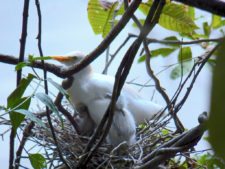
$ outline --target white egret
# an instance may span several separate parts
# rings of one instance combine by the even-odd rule
[[[125,84],[118,99],[116,106],[116,112],[114,112],[114,117],[112,125],[107,139],[112,145],[116,145],[123,141],[127,141],[129,145],[135,143],[135,127],[140,124],[148,120],[152,119],[153,116],[162,110],[162,106],[161,106],[150,101],[144,99],[133,89],[129,85]],[[89,65],[77,73],[73,75],[74,79],[73,83],[69,91],[73,102],[76,105],[81,103],[87,106],[91,119],[92,119],[97,126],[99,124],[108,106],[109,105],[115,79],[111,76],[98,73],[95,73],[92,69],[90,65]],[[70,66],[74,64],[79,63],[85,56],[82,52],[76,51],[71,53],[64,56],[53,56],[52,58],[62,63],[66,66]]]

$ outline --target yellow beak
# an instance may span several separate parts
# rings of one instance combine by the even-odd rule
[[[66,62],[76,59],[74,57],[68,56],[51,56],[51,58],[60,62]]]

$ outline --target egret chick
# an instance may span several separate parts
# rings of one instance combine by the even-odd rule
[[[121,92],[121,95],[118,99],[116,106],[116,110],[114,113],[114,117],[113,121],[108,137],[110,143],[114,145],[118,144],[118,142],[126,141],[130,144],[133,144],[135,136],[135,127],[140,124],[148,120],[152,119],[153,116],[162,110],[162,106],[141,98],[139,94],[133,89],[129,85],[125,84]],[[112,94],[115,78],[111,76],[98,73],[95,73],[92,69],[90,65],[89,65],[77,73],[73,75],[74,81],[69,91],[71,98],[75,105],[81,103],[87,106],[91,118],[94,122],[97,126],[99,124],[110,102],[109,98]],[[71,66],[80,62],[85,56],[82,52],[76,51],[64,56],[53,56],[52,58],[62,63],[66,66]]]

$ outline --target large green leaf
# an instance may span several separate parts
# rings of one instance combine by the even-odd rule
[[[209,131],[209,140],[216,154],[225,160],[225,131],[224,133],[225,125],[225,121],[224,123],[225,117],[225,79],[224,81],[225,75],[225,52],[224,54],[225,48],[225,41],[224,41],[218,52],[218,54],[216,64],[214,71],[213,78],[212,90],[211,99],[211,107],[209,119],[208,123]]]
[[[36,169],[43,169],[47,167],[46,161],[44,157],[40,154],[38,153],[34,153],[36,154],[29,154],[29,159],[33,168]]]
[[[194,14],[188,10],[187,10],[186,6],[179,4],[171,3],[167,3],[164,7],[161,15],[159,21],[159,25],[169,30],[187,34],[190,34],[194,32],[194,30],[198,28],[197,26],[192,19]],[[142,3],[140,6],[140,10],[145,14],[147,14],[152,4],[152,0],[149,0],[148,3]]]
[[[20,83],[16,89],[8,96],[7,101],[7,108],[9,111],[9,115],[12,126],[16,134],[17,127],[18,128],[24,119],[26,117],[22,114],[18,113],[13,110],[16,109],[28,109],[30,105],[31,99],[30,97],[22,97],[26,89],[32,80],[35,76],[34,76],[31,74],[29,74],[27,78],[23,78],[20,82]]]
[[[23,95],[26,89],[32,80],[35,76],[31,74],[29,74],[27,78],[23,78],[20,82],[20,83],[16,89],[8,96],[7,101],[7,108],[11,108],[11,109],[15,107],[16,105],[17,107],[17,104],[21,102],[22,95]]]
[[[190,60],[192,57],[192,52],[190,47],[182,47],[179,52],[178,58],[179,62]]]
[[[211,27],[214,29],[216,29],[222,26],[223,22],[222,24],[222,20],[221,16],[215,15],[213,13],[212,18]]]
[[[13,128],[16,134],[17,127],[18,128],[20,126],[23,121],[25,117],[26,116],[22,114],[17,112],[14,110],[15,111],[10,111],[9,114],[10,120]],[[18,109],[28,109],[30,105],[31,100],[30,96],[29,98],[25,97],[24,98],[20,98],[20,99],[16,104]]]
[[[112,26],[116,23],[115,18],[118,14],[119,15],[123,14],[123,7],[121,7],[119,11],[115,12],[116,6],[117,8],[117,3],[116,3],[110,8],[106,10],[100,4],[98,0],[89,0],[88,5],[88,18],[92,28],[95,34],[102,34],[103,38],[104,37],[109,33],[112,28]],[[111,23],[114,21],[115,23]]]

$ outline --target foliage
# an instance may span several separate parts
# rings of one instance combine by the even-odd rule
[[[164,8],[161,17],[160,15],[159,25],[166,29],[182,33],[191,34],[198,28],[193,19],[191,18],[194,16],[194,12],[193,8],[182,5],[180,5],[173,3],[170,2],[166,4]],[[146,15],[152,5],[153,0],[149,0],[147,3],[142,3],[140,6],[140,10]]]
[[[200,38],[209,38],[213,30],[217,29],[221,29],[225,24],[225,20],[222,19],[222,17],[212,14],[211,23],[204,22],[200,26],[198,20],[195,15],[195,8],[181,4],[179,4],[169,1],[168,0],[160,17],[159,24],[161,28],[179,33],[179,35],[165,38],[164,40],[173,41],[178,41],[178,39],[186,39],[197,40]],[[97,0],[89,0],[88,7],[88,15],[90,24],[95,34],[100,34],[104,37],[109,33],[112,28],[118,22],[114,19],[119,15],[122,15],[124,12],[122,5],[118,11],[117,6],[118,3],[111,4],[113,5],[109,8],[105,10]],[[178,65],[173,68],[170,75],[171,79],[176,79],[190,71],[192,67],[194,63],[189,60],[193,59],[189,57],[187,63],[182,63],[180,60],[178,55]],[[179,52],[180,54],[183,47],[180,48],[181,45],[177,44],[166,44],[170,47],[160,47],[156,49],[151,50],[152,57],[156,57],[161,56],[166,57],[172,54],[175,50],[180,50]],[[152,6],[153,0],[149,0],[145,3],[141,3],[139,9],[144,15],[148,15],[147,14],[151,6]],[[199,46],[205,49],[212,44],[210,43],[200,43]],[[138,61],[139,63],[144,61],[146,56],[142,55]],[[196,30],[200,30],[199,29],[203,31],[203,34],[198,34]],[[139,19],[140,23],[144,24],[143,23],[144,19]],[[212,62],[210,62],[209,65],[213,66]],[[187,56],[184,52],[183,56],[185,57]],[[188,49],[192,50],[189,46]]]
[[[40,154],[38,153],[34,153],[36,154],[29,154],[29,159],[33,168],[36,169],[42,169],[46,168],[47,165],[46,162],[45,158]]]
[[[222,168],[220,169],[224,168],[225,164],[224,166],[224,163],[222,163],[221,159],[220,159],[213,154],[208,152],[209,153],[202,154],[204,155],[199,155],[195,157],[197,161],[199,164],[200,165],[207,167],[211,169],[215,169]]]
[[[111,7],[112,8],[106,9],[103,7],[101,5],[98,0],[90,0],[88,3],[88,18],[93,30],[95,34],[101,34],[103,38],[104,37],[108,34],[117,21],[116,17],[123,14],[124,13],[123,6],[120,6],[118,10],[118,3],[113,3]]]
[[[24,119],[25,117],[25,115],[17,112],[16,111],[15,109],[28,109],[30,105],[31,98],[29,97],[23,97],[23,95],[26,89],[35,76],[34,76],[31,74],[29,74],[27,78],[23,78],[17,88],[8,96],[7,103],[7,107],[12,125],[13,129],[16,131],[17,129],[20,125]]]
[[[223,78],[225,77],[225,57],[224,53],[225,47],[225,42],[223,42],[222,45],[219,50],[218,54],[218,58],[217,60],[213,78],[212,94],[211,99],[211,111],[209,120],[208,124],[210,137],[209,136],[209,141],[210,141],[214,149],[216,154],[225,160],[225,143],[224,145],[225,139],[225,133],[224,131],[225,125],[224,121],[225,117],[225,109],[224,105],[225,97],[225,82]]]

